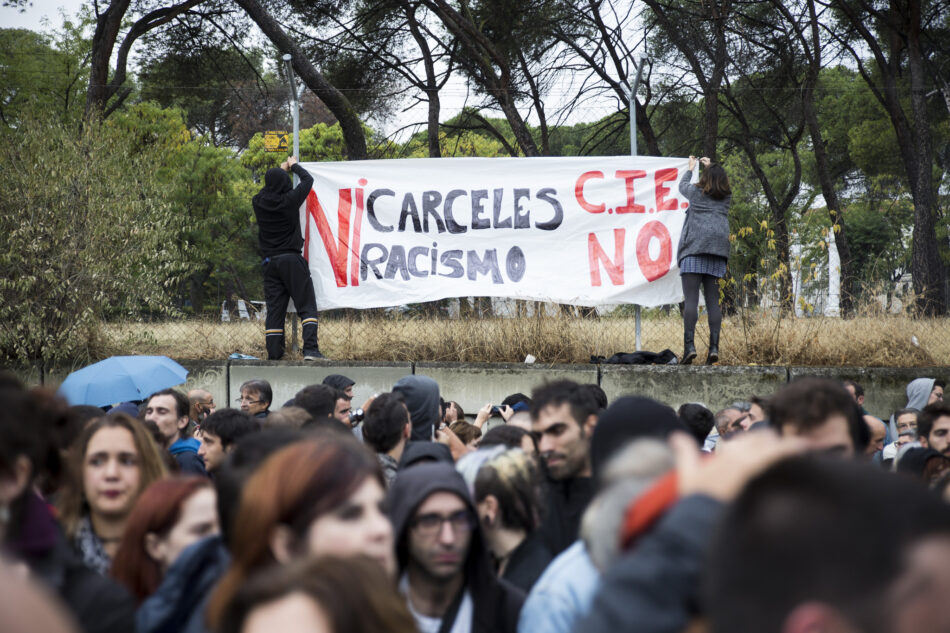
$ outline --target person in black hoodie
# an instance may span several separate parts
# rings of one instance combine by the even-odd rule
[[[409,441],[431,441],[435,439],[435,432],[441,423],[441,415],[439,385],[434,379],[423,375],[408,375],[395,382],[392,392],[401,394],[409,412],[412,425],[412,433]]]
[[[394,482],[387,499],[395,537],[397,562],[401,588],[420,631],[444,633],[500,633],[515,632],[524,594],[518,589],[496,577],[478,523],[476,511],[463,478],[451,465],[443,463],[427,463],[410,467],[400,473]]]
[[[289,299],[293,298],[298,313],[302,319],[304,361],[324,358],[318,348],[317,305],[308,263],[301,254],[304,243],[300,227],[299,212],[311,189],[314,178],[297,161],[292,155],[278,168],[269,169],[265,175],[265,187],[251,200],[259,229],[259,245],[263,257],[264,289],[267,312],[265,324],[265,339],[269,360],[280,360],[284,353],[284,322]],[[292,170],[301,180],[293,189],[287,170]]]
[[[49,442],[52,432],[68,414],[67,404],[49,392],[38,389],[27,391],[13,376],[0,374],[0,395],[5,405],[0,411],[0,538],[0,549],[4,557],[28,567],[30,577],[57,596],[75,618],[84,633],[123,633],[134,630],[134,602],[124,587],[84,565],[71,548],[46,501],[36,494],[33,485],[38,476],[54,468],[59,459],[58,452]]]

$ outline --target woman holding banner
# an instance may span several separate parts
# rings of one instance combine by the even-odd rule
[[[681,364],[691,364],[697,354],[694,342],[694,331],[698,316],[698,302],[700,286],[703,290],[708,315],[709,331],[709,349],[705,364],[710,365],[719,360],[718,348],[722,316],[719,300],[718,280],[725,276],[727,262],[730,250],[728,212],[731,201],[731,191],[727,175],[723,168],[706,157],[698,159],[703,170],[697,185],[690,182],[698,160],[694,156],[690,156],[688,166],[679,183],[679,191],[689,202],[678,248],[678,261],[685,301],[683,313],[684,321],[684,351]]]

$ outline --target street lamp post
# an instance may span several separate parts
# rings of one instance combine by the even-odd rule
[[[294,75],[292,63],[292,55],[287,53],[282,56],[284,64],[291,97],[291,105],[293,120],[293,155],[299,160],[300,156],[299,133],[299,96]],[[294,304],[294,310],[291,314],[291,328],[292,332],[291,341],[291,348],[292,352],[298,352],[297,317],[296,307]],[[296,174],[292,174],[294,187],[299,183],[299,179]]]
[[[285,66],[286,75],[291,96],[291,102],[293,121],[293,155],[299,159],[299,95],[295,80],[291,54],[288,53],[281,56]],[[298,178],[294,174],[294,185],[298,184]]]

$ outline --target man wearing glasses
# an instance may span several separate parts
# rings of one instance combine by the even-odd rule
[[[515,632],[524,594],[518,589],[495,576],[479,525],[480,520],[463,478],[449,463],[422,463],[399,472],[389,493],[388,506],[395,536],[397,562],[400,576],[400,586],[420,633],[446,633]]]
[[[253,379],[243,382],[240,388],[240,397],[235,400],[241,410],[250,415],[256,418],[263,419],[267,417],[269,413],[269,407],[273,399],[271,385],[266,380],[260,379]]]

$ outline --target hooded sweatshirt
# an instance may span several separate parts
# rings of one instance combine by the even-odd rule
[[[919,378],[909,382],[906,388],[907,402],[905,408],[914,408],[921,412],[927,404],[930,395],[933,390],[935,379],[931,378]],[[896,419],[892,413],[889,423],[889,440],[892,442],[898,438],[898,433],[896,425]]]
[[[312,186],[313,178],[300,164],[295,164],[290,168],[301,179],[296,188],[292,188],[291,177],[282,168],[271,168],[265,174],[265,185],[259,193],[253,197],[252,203],[259,230],[259,240],[260,250],[265,258],[281,254],[300,254],[304,244],[300,226],[299,211]]]
[[[470,512],[477,516],[476,509],[469,495],[464,479],[449,463],[422,463],[400,471],[389,492],[387,501],[395,538],[397,558],[400,576],[405,573],[408,563],[408,543],[410,523],[420,505],[432,494],[438,492],[454,493],[463,500]],[[475,633],[490,632],[504,633],[517,631],[517,619],[525,596],[521,591],[496,577],[493,572],[488,549],[484,543],[480,528],[476,526],[472,533],[470,545],[464,568],[465,579],[464,590],[470,593],[474,605],[471,631]],[[442,630],[451,630],[444,623]]]
[[[421,440],[429,441],[433,439],[435,429],[440,422],[440,400],[438,383],[430,377],[419,375],[408,375],[394,384],[393,391],[402,394],[411,418],[412,432],[410,439],[414,441]]]

